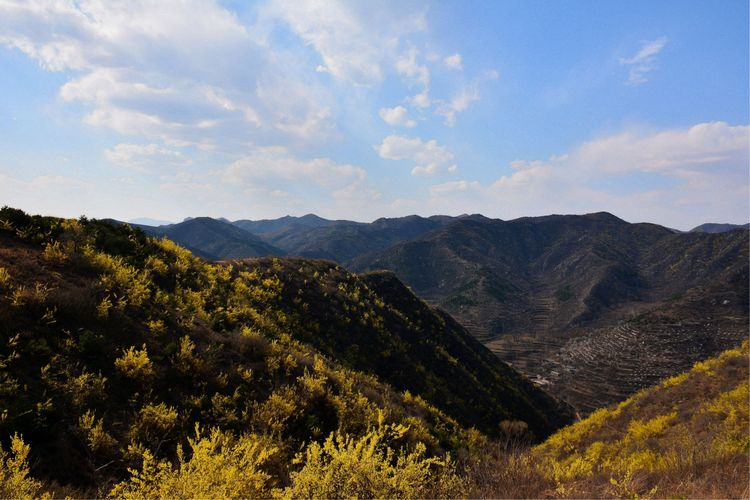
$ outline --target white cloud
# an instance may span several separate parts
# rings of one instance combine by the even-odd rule
[[[132,144],[122,143],[116,145],[112,148],[104,150],[104,155],[107,160],[111,162],[128,168],[137,169],[156,168],[168,166],[183,166],[192,163],[182,152],[170,149],[153,143],[149,144]]]
[[[406,99],[408,103],[418,108],[427,108],[431,106],[432,102],[430,98],[428,89],[424,89],[423,91],[413,96]]]
[[[283,20],[294,33],[316,50],[323,62],[315,67],[318,72],[325,72],[356,85],[371,86],[381,82],[384,76],[383,65],[392,59],[401,37],[407,34],[426,30],[425,11],[411,12],[394,3],[383,8],[382,4],[367,5],[363,2],[348,2],[336,0],[272,0],[262,13],[266,16]]]
[[[96,191],[94,184],[88,181],[73,177],[56,174],[48,174],[38,175],[29,179],[24,179],[0,173],[0,198],[3,204],[43,214],[61,216],[79,216],[82,212],[81,204],[71,210],[70,205],[70,200],[87,200],[92,198]]]
[[[295,33],[320,54],[323,64],[317,66],[317,71],[330,73],[339,78],[345,79],[360,85],[367,85],[378,83],[383,77],[380,65],[382,59],[381,48],[374,44],[367,38],[365,30],[351,4],[332,1],[302,1],[278,0],[271,3],[268,12],[284,20]]]
[[[409,128],[413,128],[417,124],[415,120],[409,118],[407,110],[401,106],[397,106],[393,108],[381,108],[379,112],[380,117],[388,124],[394,126],[401,126]]]
[[[590,140],[569,153],[544,160],[517,160],[511,163],[512,172],[486,184],[465,180],[436,185],[431,188],[432,206],[455,207],[457,212],[476,211],[507,218],[554,213],[581,213],[606,210],[632,221],[653,221],[658,215],[662,224],[685,229],[709,220],[733,220],[737,213],[747,214],[750,209],[748,198],[749,126],[732,126],[722,122],[700,123],[688,128],[672,129],[656,132],[629,132]]]
[[[470,83],[461,88],[447,101],[440,101],[435,113],[444,117],[444,123],[446,126],[453,127],[456,121],[456,115],[468,109],[471,103],[480,99],[480,95],[479,88],[481,84],[497,80],[500,77],[495,69],[484,71]]]
[[[420,64],[417,61],[418,53],[416,47],[410,47],[408,51],[400,56],[395,63],[395,70],[410,83],[418,83],[422,85],[426,88],[429,86],[430,76],[430,72],[426,65]]]
[[[656,57],[663,49],[667,42],[667,37],[661,37],[651,41],[644,41],[641,47],[637,53],[633,56],[628,58],[620,58],[619,63],[624,66],[629,67],[629,75],[628,82],[632,85],[636,86],[644,83],[648,81],[647,74],[656,69]]]
[[[457,70],[463,70],[462,62],[462,58],[460,54],[457,53],[449,56],[446,56],[443,60],[443,64],[450,69]]]
[[[587,142],[580,147],[572,156],[571,160],[578,164],[608,172],[619,172],[637,170],[646,172],[667,173],[673,175],[681,175],[690,171],[704,170],[721,165],[741,165],[746,161],[748,153],[748,126],[731,126],[724,122],[708,122],[698,124],[686,129],[672,129],[648,134],[631,132],[619,134]]]
[[[271,180],[294,181],[309,183],[330,187],[340,187],[365,180],[366,175],[365,169],[349,164],[339,164],[328,158],[317,158],[309,160],[300,160],[296,158],[287,150],[281,147],[262,148],[231,163],[222,173],[222,179],[227,183],[259,182]]]
[[[453,155],[445,146],[439,145],[435,139],[424,142],[419,138],[411,138],[394,135],[389,135],[375,148],[381,158],[392,160],[407,160],[416,163],[411,172],[414,175],[434,174],[442,170],[453,172],[457,170]]]
[[[458,92],[447,102],[443,102],[436,110],[436,114],[443,116],[445,125],[451,127],[455,126],[456,116],[457,113],[465,111],[469,107],[472,102],[479,100],[480,96],[476,84],[468,87],[463,88]]]
[[[332,129],[329,104],[333,99],[321,85],[305,77],[300,55],[284,50],[271,51],[258,43],[232,13],[212,0],[107,2],[93,1],[79,2],[5,2],[0,5],[0,43],[20,50],[38,61],[43,68],[53,71],[71,70],[71,77],[59,91],[64,101],[80,101],[86,110],[85,122],[93,126],[110,128],[122,134],[132,134],[174,145],[195,145],[203,149],[241,151],[250,143],[309,142],[326,138]]]
[[[444,183],[431,186],[430,191],[431,196],[439,196],[443,194],[457,192],[462,192],[472,190],[481,189],[481,184],[476,181],[458,180],[460,181],[451,181]]]
[[[375,215],[382,195],[370,186],[365,169],[354,165],[337,162],[329,158],[300,159],[284,147],[266,147],[256,149],[239,159],[212,171],[177,171],[162,176],[159,191],[172,202],[185,205],[185,200],[193,200],[193,205],[187,207],[188,213],[195,213],[198,206],[204,215],[244,218],[277,217],[284,214],[302,215],[313,211],[323,216],[340,217],[340,213]]]

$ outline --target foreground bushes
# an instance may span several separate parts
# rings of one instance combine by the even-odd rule
[[[303,464],[302,469],[291,474],[291,486],[279,493],[282,498],[419,498],[460,497],[464,491],[464,482],[455,474],[455,467],[450,458],[426,458],[424,445],[419,443],[413,451],[395,450],[390,444],[401,439],[408,429],[399,425],[386,425],[382,425],[359,439],[336,433],[331,434],[323,444],[313,443],[294,462]]]
[[[172,465],[166,461],[156,460],[149,450],[133,450],[142,460],[141,469],[130,469],[130,479],[116,485],[109,493],[110,497],[131,499],[152,498],[264,498],[270,496],[271,476],[261,468],[278,452],[277,448],[269,444],[268,440],[252,435],[247,435],[236,438],[215,428],[205,437],[196,427],[196,437],[189,440],[189,459],[182,447],[178,447],[176,464]]]
[[[189,450],[178,447],[176,464],[157,459],[148,449],[131,446],[129,453],[141,461],[140,467],[129,469],[130,478],[115,485],[108,493],[107,497],[131,499],[160,498],[294,498],[439,498],[463,496],[466,484],[455,472],[455,465],[449,458],[425,457],[425,446],[420,444],[412,451],[392,447],[408,431],[404,426],[382,424],[359,439],[335,432],[322,445],[313,442],[293,461],[302,468],[292,473],[289,487],[279,487],[279,479],[272,476],[268,470],[279,450],[269,438],[256,435],[244,435],[237,438],[216,428],[204,435],[197,426],[195,437],[189,440]],[[5,498],[51,497],[50,493],[43,493],[43,483],[29,477],[28,461],[29,447],[19,436],[13,436],[10,454],[0,448],[0,497]]]

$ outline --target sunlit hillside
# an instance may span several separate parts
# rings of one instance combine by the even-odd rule
[[[585,419],[562,429],[540,445],[512,453],[500,452],[477,468],[473,477],[474,497],[564,497],[583,498],[606,497],[639,498],[746,498],[749,493],[750,412],[748,368],[748,342],[741,346],[696,364],[690,371],[668,379],[618,404],[598,410]]]

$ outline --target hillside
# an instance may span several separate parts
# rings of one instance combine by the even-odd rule
[[[257,236],[239,228],[228,222],[207,217],[199,217],[186,220],[181,223],[155,227],[138,225],[143,231],[152,236],[166,237],[190,250],[197,255],[212,260],[224,260],[273,255],[284,255],[283,251],[265,242]]]
[[[749,421],[750,412],[748,366],[748,345],[746,341],[742,346],[695,364],[693,368],[641,391],[618,404],[599,409],[586,418],[562,429],[537,446],[529,448],[514,442],[500,449],[490,446],[479,463],[474,464],[470,476],[468,496],[475,498],[746,498],[750,492]]]
[[[459,220],[414,240],[361,256],[347,264],[355,270],[389,269],[429,302],[446,310],[496,354],[584,412],[620,400],[638,389],[688,368],[691,363],[738,344],[746,336],[748,316],[748,239],[745,230],[715,234],[679,234],[653,224],[630,224],[606,213],[581,216],[550,216],[513,220]]]
[[[329,439],[379,439],[378,451],[387,443],[413,463],[434,456],[418,470],[430,477],[445,451],[469,448],[480,433],[463,429],[473,425],[490,434],[501,433],[500,421],[524,421],[530,437],[542,438],[571,420],[569,411],[490,354],[453,320],[423,304],[389,273],[357,277],[331,263],[289,259],[264,259],[211,264],[166,240],[154,240],[126,225],[116,226],[97,221],[32,217],[6,207],[0,211],[0,375],[0,434],[4,450],[16,432],[30,445],[34,476],[78,487],[76,496],[104,496],[102,488],[126,477],[128,467],[143,467],[145,475],[154,461],[179,459],[178,446],[213,448],[207,459],[228,459],[218,453],[245,434],[254,444],[265,488],[296,485],[294,456]],[[197,423],[206,431],[195,436]],[[413,495],[430,496],[424,488]]]

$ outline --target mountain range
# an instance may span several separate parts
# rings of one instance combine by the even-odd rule
[[[140,228],[153,235],[165,235],[202,256],[217,260],[265,255],[290,256],[330,260],[358,273],[388,269],[428,303],[443,309],[497,355],[584,413],[622,398],[661,379],[687,369],[693,362],[737,344],[746,334],[748,311],[748,235],[746,228],[729,225],[703,225],[685,233],[654,224],[626,222],[606,212],[583,215],[530,217],[507,221],[477,215],[385,218],[369,223],[328,220],[312,215],[258,221],[199,218],[168,226]],[[647,367],[634,371],[647,360]]]

